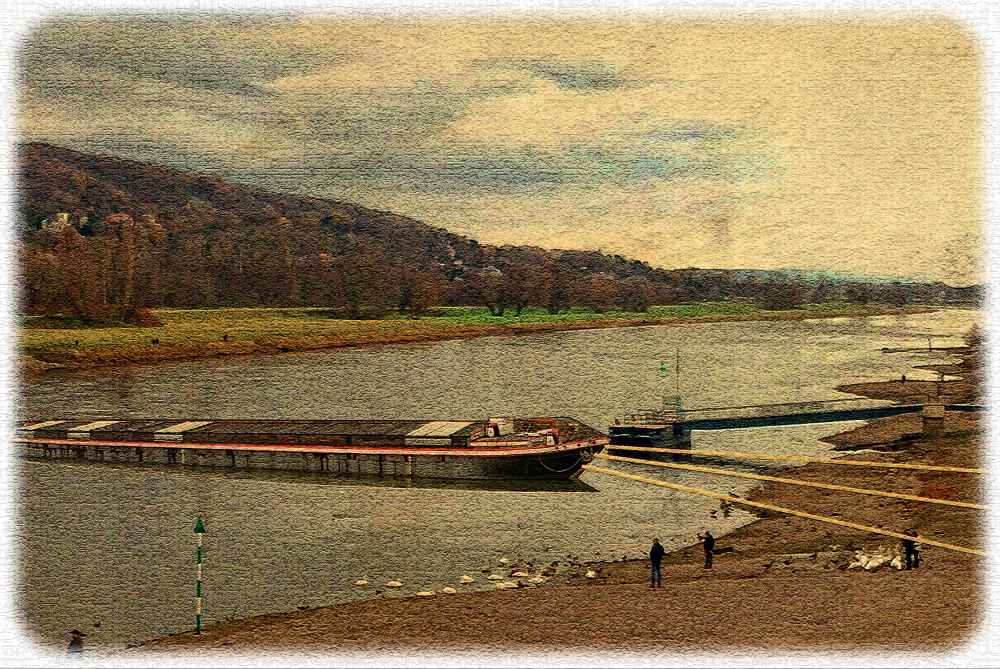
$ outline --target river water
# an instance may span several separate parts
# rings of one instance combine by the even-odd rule
[[[543,564],[572,556],[585,560],[643,556],[653,535],[669,549],[693,543],[696,533],[710,527],[718,536],[753,518],[738,510],[726,519],[709,516],[718,503],[590,472],[578,484],[542,486],[406,485],[290,474],[182,470],[136,466],[18,460],[16,473],[19,624],[38,642],[62,644],[69,628],[85,629],[91,649],[110,649],[193,627],[194,563],[193,523],[199,513],[206,519],[205,622],[374,597],[401,596],[457,584],[463,573],[477,577],[476,588],[491,586],[480,570],[498,567],[500,557]],[[674,393],[675,351],[680,351],[679,388],[687,408],[842,398],[835,385],[896,377],[937,378],[913,366],[946,360],[939,352],[882,353],[881,348],[926,347],[930,335],[935,347],[956,346],[980,314],[969,310],[945,310],[927,314],[779,322],[739,322],[597,330],[185,362],[132,368],[52,372],[21,387],[19,414],[25,417],[332,418],[483,418],[494,415],[570,415],[604,430],[615,416],[635,408],[655,406]],[[816,454],[828,448],[817,439],[854,426],[843,424],[695,433],[694,447]],[[749,487],[697,474],[649,470],[643,473],[722,491],[745,491]],[[663,360],[672,374],[665,382],[657,373]],[[398,591],[382,587],[391,578],[404,582]],[[359,577],[371,580],[368,589],[352,586]]]

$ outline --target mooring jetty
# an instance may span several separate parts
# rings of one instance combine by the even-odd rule
[[[894,404],[862,398],[847,398],[816,401],[687,409],[671,408],[639,410],[617,419],[609,428],[610,438],[609,453],[616,454],[616,446],[651,446],[670,449],[690,449],[692,431],[758,428],[877,419],[911,413],[920,413],[924,432],[933,432],[940,424],[946,411],[977,412],[983,409],[981,405],[932,403],[922,404]]]
[[[539,417],[535,418],[493,418],[485,420],[307,420],[73,419],[25,421],[19,424],[15,441],[22,455],[33,458],[296,471],[356,475],[458,479],[567,479],[578,475],[582,466],[609,441],[605,435],[572,417]]]

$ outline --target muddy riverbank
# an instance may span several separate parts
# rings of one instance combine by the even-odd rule
[[[703,569],[697,544],[669,554],[664,563],[664,589],[648,589],[646,562],[637,560],[577,565],[537,586],[498,591],[373,600],[232,621],[212,626],[201,636],[185,633],[149,642],[130,651],[143,653],[186,652],[212,656],[281,650],[322,654],[475,651],[571,652],[583,650],[689,651],[742,648],[863,650],[868,649],[923,650],[955,646],[973,637],[984,615],[984,558],[927,546],[919,570],[849,568],[859,550],[868,554],[899,549],[895,539],[782,514],[765,513],[757,521],[719,539],[718,546],[734,549],[717,557],[713,570]],[[770,483],[747,498],[896,531],[915,530],[927,538],[982,549],[985,541],[981,511]],[[949,413],[936,432],[921,432],[920,417],[904,416],[880,420],[828,439],[839,447],[853,449],[850,459],[981,467],[982,416]],[[794,478],[974,502],[984,499],[979,477],[972,474],[851,467],[814,463],[784,472]],[[946,372],[964,377],[941,383],[941,396],[953,401],[978,400],[979,357],[975,349],[952,350],[963,361]],[[908,402],[931,388],[893,381],[841,388],[873,397]],[[709,514],[704,523],[709,528],[715,514]]]

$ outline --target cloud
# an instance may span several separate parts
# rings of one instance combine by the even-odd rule
[[[285,91],[272,107],[275,112],[294,113],[303,127],[311,136],[331,143],[351,152],[365,152],[377,147],[408,151],[410,147],[436,140],[438,135],[463,115],[477,101],[509,94],[514,89],[510,84],[458,80],[427,80],[390,88],[336,88],[321,94],[308,94],[294,90]]]
[[[698,179],[732,182],[751,176],[762,158],[753,151],[733,151],[734,141],[746,135],[741,129],[701,121],[653,121],[648,114],[614,115],[618,87],[627,85],[612,66],[600,62],[527,59],[443,62],[438,68],[414,58],[395,68],[391,52],[353,52],[332,58],[332,46],[317,47],[312,40],[296,51],[280,38],[264,39],[270,28],[264,23],[241,35],[241,25],[225,21],[191,25],[165,20],[115,23],[98,32],[90,24],[50,25],[36,33],[24,48],[28,95],[20,123],[26,138],[69,137],[74,148],[122,153],[133,158],[216,172],[268,187],[299,192],[361,192],[550,194],[565,189],[590,191],[611,186],[634,191],[653,182]],[[485,133],[462,136],[454,131],[472,119],[503,124],[507,110],[515,111],[505,123],[522,141]],[[526,117],[516,105],[533,105],[543,123],[529,130],[515,123]],[[559,123],[604,118],[603,128],[585,122],[578,130]],[[587,98],[587,113],[579,113],[578,98]],[[633,127],[636,116],[646,121],[644,130]],[[163,35],[146,49],[150,34]]]
[[[520,69],[551,82],[562,89],[583,93],[594,91],[608,91],[627,87],[634,84],[623,79],[612,64],[600,61],[588,61],[570,62],[555,60],[529,59],[524,60],[512,59],[498,59],[484,62],[483,66],[488,69],[499,68],[507,68]]]
[[[944,24],[759,23],[640,21],[430,20],[178,16],[88,16],[45,22],[26,38],[19,53],[18,131],[23,138],[212,172],[226,178],[278,190],[344,199],[419,217],[489,241],[610,248],[664,265],[826,266],[901,274],[912,271],[974,275],[977,243],[961,241],[981,222],[979,73],[967,36]],[[887,52],[892,58],[858,57]]]
[[[339,183],[346,186],[353,181],[363,182],[372,188],[413,193],[428,193],[538,195],[567,189],[590,190],[613,187],[623,191],[635,191],[655,182],[695,179],[730,183],[763,175],[768,169],[766,156],[727,155],[723,152],[699,151],[676,151],[666,144],[621,144],[610,146],[599,143],[578,143],[563,147],[515,147],[492,145],[462,145],[447,149],[442,147],[338,156],[313,155],[306,158],[311,174],[307,179],[328,185]]]
[[[45,23],[28,38],[21,51],[26,96],[20,123],[25,139],[67,138],[75,148],[122,153],[134,158],[214,171],[228,170],[233,177],[278,189],[359,192],[378,190],[431,194],[463,193],[550,194],[561,190],[640,189],[652,182],[698,179],[732,182],[754,174],[746,165],[761,164],[760,155],[732,149],[740,129],[699,121],[666,121],[640,109],[619,115],[621,88],[638,85],[622,76],[617,66],[597,58],[445,58],[440,44],[405,39],[394,43],[355,27],[352,34],[326,36],[327,27],[314,25],[302,35],[303,26],[296,21],[225,18],[208,21],[171,17],[103,21],[84,18]]]
[[[674,126],[661,128],[648,133],[648,137],[652,139],[659,139],[671,142],[717,142],[735,139],[739,133],[738,129],[730,126],[708,123],[688,123]]]
[[[297,49],[286,41],[265,39],[273,30],[287,30],[287,23],[278,19],[269,20],[225,19],[210,20],[179,17],[101,20],[82,18],[45,22],[28,37],[19,53],[22,73],[45,71],[64,63],[73,63],[88,70],[113,71],[126,79],[157,81],[193,89],[204,89],[255,96],[270,95],[269,91],[259,84],[307,69],[348,61],[350,57],[327,45],[317,45],[307,49]]]

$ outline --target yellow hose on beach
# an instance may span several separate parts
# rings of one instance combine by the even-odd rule
[[[985,510],[987,506],[975,503],[926,497],[862,488],[857,488],[846,486],[742,472],[738,472],[717,468],[661,462],[620,456],[606,455],[602,453],[593,456],[597,459],[626,462],[710,474],[774,482],[778,483],[825,489],[877,496],[897,498],[913,501]]]
[[[629,446],[615,444],[607,447],[616,450],[681,454],[697,457],[730,457],[744,459],[753,459],[783,461],[791,461],[820,464],[920,470],[952,472],[976,474],[984,474],[985,470],[977,468],[970,468],[904,463],[894,463],[850,460],[844,459],[820,459],[806,456],[786,454],[769,454],[749,452],[700,450]]]
[[[926,545],[934,546],[954,551],[981,556],[986,556],[985,551],[932,540],[925,537],[913,536],[805,512],[760,502],[745,500],[741,498],[705,489],[667,482],[592,465],[584,465],[583,469],[617,477],[641,482],[682,492],[714,498],[745,506],[749,506],[810,519],[820,522],[842,526],[891,537],[916,541]]]

